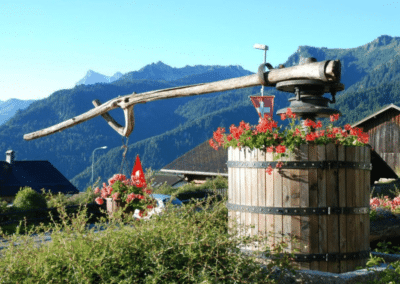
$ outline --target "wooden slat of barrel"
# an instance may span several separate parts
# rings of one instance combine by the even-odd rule
[[[357,207],[363,207],[365,206],[364,199],[365,190],[364,179],[365,170],[359,169],[358,172],[358,177],[356,174],[356,180],[359,184],[358,196],[357,201]],[[364,221],[364,218],[365,214],[357,214],[359,227],[359,230],[357,234],[358,235],[360,239],[359,244],[359,251],[363,251],[367,249],[365,246],[365,238],[363,234],[365,225],[363,221]],[[359,157],[358,161],[360,162],[364,162],[364,151],[365,147],[358,147]],[[360,260],[359,258],[359,266],[365,266],[365,259],[361,258]]]
[[[236,175],[236,177],[234,177],[235,187],[235,204],[241,204],[241,193],[240,189],[241,183],[240,185],[241,177],[241,169],[239,168],[234,168],[234,172]],[[236,211],[235,214],[236,225],[241,227],[242,222],[241,217],[242,213],[240,211]],[[233,160],[235,161],[239,161],[240,159],[240,151],[236,150],[233,150]],[[237,227],[239,236],[241,235],[241,228]]]
[[[236,186],[234,176],[236,168],[230,167],[228,167],[228,202],[231,203],[235,204],[236,200],[235,201],[235,196]],[[235,224],[235,220],[233,215],[236,214],[234,211],[229,210],[228,213],[229,227],[232,228]],[[228,161],[230,161],[234,160],[233,157],[233,148],[229,146],[228,151]]]
[[[371,172],[372,171],[368,170],[364,172],[364,176],[365,190],[364,195],[365,199],[364,204],[369,207],[370,199],[370,176]],[[364,225],[365,223],[364,230],[365,242],[364,246],[367,248],[371,247],[370,246],[369,238],[370,234],[370,221],[369,214],[365,214],[364,217]],[[366,146],[364,149],[364,161],[368,163],[371,163],[371,150],[370,146]]]
[[[361,250],[363,251],[369,249],[370,245],[369,244],[369,233],[366,234],[366,227],[368,222],[369,224],[369,214],[361,214],[360,217],[360,224],[361,224],[360,228],[361,230],[359,234],[363,239],[361,243]],[[365,182],[365,175],[370,171],[366,170],[362,170],[361,169],[362,173],[359,179],[360,179],[362,187],[360,193],[360,202],[361,202],[360,206],[369,208],[369,181],[367,185]],[[367,150],[370,148],[366,146],[361,148],[361,162],[365,163],[369,163],[366,159]],[[367,258],[361,260],[361,266],[365,267],[367,260]]]
[[[310,224],[309,226],[310,217],[301,216],[300,220],[301,222],[300,235],[301,233],[300,240],[300,253],[306,254],[310,254],[310,233],[309,235]],[[300,179],[300,207],[305,208],[309,208],[309,173],[308,169],[304,169],[299,171]],[[301,161],[308,161],[308,153],[309,153],[307,144],[300,145]],[[300,269],[310,269],[310,262],[300,262]]]
[[[339,199],[339,207],[347,207],[346,199],[347,193],[346,195],[347,190],[346,185],[346,169],[342,168],[338,168],[338,177]],[[347,220],[345,215],[341,214],[339,217],[339,245],[340,253],[347,253]],[[338,145],[338,161],[345,161],[345,147],[342,145]],[[347,261],[340,261],[340,272],[347,271]]]
[[[327,215],[327,239],[328,249],[329,253],[339,253],[339,216],[335,214]],[[326,192],[326,205],[329,207],[338,207],[338,176],[338,169],[328,169],[326,183],[327,181]],[[327,160],[332,161],[337,161],[337,146],[334,144],[327,144],[326,147],[326,156]],[[335,262],[330,262],[328,265],[328,272],[336,273],[340,273],[339,266],[340,262],[339,261]]]
[[[257,206],[266,206],[266,174],[265,169],[261,168],[260,168],[256,170],[257,174],[257,179],[258,183],[257,185],[258,197]],[[266,232],[266,214],[258,214],[258,232],[259,236],[265,236]],[[262,162],[265,161],[266,155],[265,156],[265,151],[259,150],[257,150],[257,160]],[[261,242],[259,245],[259,250],[263,251],[265,249],[266,243],[267,242]]]
[[[363,205],[361,206],[365,206],[369,208],[370,192],[370,184],[369,175],[370,171],[368,170],[364,170],[363,173],[363,191],[362,189]],[[363,214],[362,217],[362,222],[363,224],[362,229],[363,229],[361,233],[364,237],[363,248],[363,250],[366,250],[370,248],[369,236],[370,234],[370,223],[369,214]],[[363,155],[363,162],[366,163],[371,163],[370,156],[370,146],[366,146],[361,148],[363,148],[362,157]],[[364,260],[365,265],[366,264],[366,260]]]
[[[240,199],[240,203],[237,203],[242,205],[246,204],[246,186],[245,188],[246,182],[246,169],[244,168],[240,168],[240,178],[239,182]],[[241,232],[241,236],[244,236],[246,232],[245,233],[245,229],[242,225],[246,224],[246,215],[245,211],[240,213],[241,217],[241,221],[242,227],[240,228]],[[239,161],[245,161],[245,151],[242,147],[239,151]]]
[[[362,171],[363,170],[355,169],[355,175],[354,177],[355,181],[355,186],[354,191],[355,199],[354,201],[355,207],[360,207],[362,204],[361,194],[362,184],[360,183]],[[357,252],[362,250],[363,245],[361,235],[360,237],[361,223],[360,225],[361,214],[354,214],[355,224],[355,228],[354,226],[356,240],[354,244],[355,249]],[[360,153],[361,147],[355,147],[355,160],[356,162],[360,162],[361,158],[361,154]],[[357,259],[353,262],[355,262],[355,267],[357,267],[361,265],[362,261],[362,259]]]
[[[252,169],[246,166],[244,179],[245,183],[243,187],[242,185],[242,190],[245,191],[245,201],[244,205],[251,206],[251,196],[252,192],[251,187],[252,178],[251,175]],[[247,226],[246,229],[246,236],[250,236],[251,234],[251,227],[250,229],[251,221],[251,213],[246,211],[245,216],[245,220],[246,220],[244,224]],[[244,160],[242,161],[251,161],[250,154],[248,147],[244,147]]]
[[[308,170],[309,172],[309,207],[318,207],[318,173],[316,168],[312,168]],[[309,218],[310,252],[311,254],[318,253],[319,242],[318,229],[319,231],[318,222],[318,216],[312,214]],[[318,158],[317,145],[309,145],[309,161],[317,161]],[[316,261],[312,261],[310,264],[310,269],[315,270],[319,270],[319,263]]]
[[[282,180],[282,207],[291,207],[291,183],[290,178],[292,170],[285,169],[281,169],[279,170],[284,178]],[[282,222],[284,239],[283,240],[287,245],[287,246],[284,250],[284,252],[288,252],[288,253],[292,252],[292,246],[291,242],[289,242],[288,236],[292,234],[292,226],[291,219],[292,221],[292,216],[288,215],[283,215]],[[290,161],[290,157],[282,157],[281,160],[284,161]]]
[[[319,245],[318,249],[319,253],[325,253],[328,251],[327,236],[327,215],[322,215],[318,217],[319,219],[319,233],[318,231],[319,239]],[[327,173],[326,169],[318,169],[318,207],[326,207],[326,183]],[[326,145],[318,145],[318,161],[326,161]],[[319,261],[319,271],[327,271],[327,261]]]
[[[250,171],[251,172],[250,177],[250,189],[246,189],[251,191],[251,198],[250,205],[253,206],[258,206],[258,190],[257,169],[255,168],[251,168]],[[258,231],[258,213],[250,213],[251,221],[251,225],[255,227],[251,229],[251,234],[252,236],[256,236]],[[250,161],[257,161],[258,159],[258,149],[251,151],[249,157]]]
[[[274,207],[283,207],[282,195],[283,189],[282,190],[283,185],[282,183],[283,179],[281,173],[275,168],[273,169],[274,185],[274,190],[273,188],[274,194]],[[282,227],[283,217],[282,215],[274,215],[274,242],[275,246],[279,245],[282,241],[283,225]],[[279,159],[280,161],[283,159]]]
[[[272,207],[277,206],[274,203],[275,198],[274,196],[278,194],[278,192],[274,192],[275,184],[275,182],[279,182],[276,180],[278,179],[277,174],[275,169],[271,175],[265,172],[265,169],[263,169],[266,179],[266,206],[268,207]],[[274,220],[275,218],[273,214],[266,214],[266,226],[267,232],[271,232],[272,233],[268,233],[268,247],[271,248],[274,243],[275,239],[274,234]],[[266,156],[266,161],[272,161],[273,159],[273,153],[268,153],[267,151]]]
[[[300,189],[301,185],[300,180],[300,169],[295,169],[291,171],[290,184],[290,197],[291,201],[290,203],[290,207],[300,207]],[[291,236],[295,239],[292,243],[292,252],[300,253],[301,223],[301,216],[294,215],[291,219],[291,230],[292,235]],[[296,149],[293,153],[290,153],[290,161],[298,161],[302,160],[300,150]],[[297,262],[296,267],[300,269],[300,266]]]
[[[370,181],[369,180],[367,184],[365,178],[367,174],[368,170],[363,170],[362,177],[362,190],[361,192],[362,206],[366,206],[369,208],[370,185]],[[362,250],[366,250],[369,249],[370,245],[369,240],[369,232],[366,231],[367,223],[369,224],[369,214],[363,214],[361,217],[362,225],[362,229],[361,234],[366,237],[364,237],[363,248]],[[365,163],[369,163],[372,161],[367,161],[367,157],[366,156],[368,151],[370,151],[369,147],[367,145],[366,147],[362,147],[362,162]]]
[[[346,207],[355,207],[355,193],[354,195],[355,187],[355,178],[354,180],[355,173],[355,169],[347,168],[346,171]],[[356,246],[356,240],[355,219],[355,214],[346,215],[347,221],[347,237],[346,235],[347,243],[347,252],[357,252]],[[355,147],[348,146],[346,149],[346,153],[345,157],[346,161],[354,162],[355,158]],[[351,271],[355,270],[356,266],[355,260],[347,260],[347,270]]]

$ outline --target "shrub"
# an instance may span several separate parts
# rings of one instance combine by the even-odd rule
[[[209,211],[207,207],[196,211],[197,205],[186,206],[176,210],[167,210],[165,214],[146,221],[125,221],[125,226],[121,223],[115,223],[110,219],[108,225],[101,223],[105,230],[100,233],[85,229],[86,213],[82,212],[73,218],[62,212],[64,208],[59,208],[63,221],[53,227],[52,242],[38,247],[32,238],[23,238],[24,246],[12,246],[1,252],[0,265],[0,283],[7,283],[275,283],[270,276],[269,269],[265,270],[255,258],[239,254],[238,245],[248,245],[250,238],[233,238],[228,230],[226,202],[220,202]]]
[[[96,196],[94,192],[90,186],[86,189],[86,191],[85,192],[81,192],[78,194],[74,195],[69,198],[70,205],[79,205],[90,204],[94,203],[94,198],[95,200]]]
[[[225,177],[219,175],[219,176],[216,177],[212,179],[207,179],[206,181],[201,187],[208,189],[227,189],[228,187],[228,179]]]
[[[7,205],[8,205],[7,201],[3,200],[0,198],[0,213],[4,213],[7,212],[8,208]]]
[[[20,209],[26,210],[37,209],[47,208],[47,204],[46,199],[44,195],[40,194],[31,188],[29,187],[25,187],[21,189],[20,190],[17,194],[14,201],[14,207]]]
[[[47,204],[48,208],[52,208],[60,206],[66,206],[71,205],[71,202],[67,196],[60,192],[56,195],[53,195],[50,191],[47,193],[46,194],[44,190],[43,193],[44,194],[47,201]]]

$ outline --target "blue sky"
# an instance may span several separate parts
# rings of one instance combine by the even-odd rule
[[[36,0],[0,0],[0,101],[12,98],[27,99],[39,99],[47,97],[57,90],[70,88],[85,75],[89,69],[110,76],[118,71],[124,73],[137,70],[150,63],[160,61],[174,67],[182,67],[188,65],[239,65],[255,73],[258,66],[263,60],[263,52],[252,48],[255,43],[268,44],[267,60],[274,66],[283,62],[302,45],[332,48],[354,48],[372,41],[381,35],[400,36],[400,5],[398,1],[358,1],[354,0],[316,1],[283,0],[277,1],[234,1],[203,0],[199,1],[154,1],[50,0],[46,1]]]

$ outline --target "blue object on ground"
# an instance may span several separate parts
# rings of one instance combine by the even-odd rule
[[[151,194],[150,196],[154,198],[157,202],[157,206],[161,206],[162,207],[171,200],[171,196],[170,195],[160,194]],[[173,198],[171,202],[172,205],[182,206],[182,202],[177,198]],[[158,202],[161,201],[162,203],[162,205]]]

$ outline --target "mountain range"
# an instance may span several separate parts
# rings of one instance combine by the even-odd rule
[[[119,79],[124,75],[120,72],[116,72],[113,76],[107,76],[96,72],[91,70],[89,70],[85,76],[85,77],[80,80],[75,84],[78,85],[91,85],[99,83],[111,83]]]
[[[31,103],[35,101],[36,100],[26,100],[14,99],[10,99],[6,101],[0,101],[0,125],[4,123],[9,119],[14,116],[17,112],[17,111],[26,109]]]
[[[140,70],[127,73],[114,82],[89,85],[78,85],[71,89],[58,91],[45,99],[33,102],[28,108],[19,112],[0,127],[0,154],[12,148],[16,153],[16,160],[48,160],[68,178],[78,189],[83,190],[91,183],[92,152],[96,147],[107,146],[106,150],[95,151],[94,179],[100,176],[103,183],[114,174],[120,172],[124,141],[100,116],[71,128],[58,133],[31,141],[23,141],[23,135],[58,123],[83,113],[93,108],[92,100],[96,99],[105,102],[117,96],[185,85],[220,80],[252,74],[239,66],[206,66],[200,65],[177,68],[171,67],[161,62],[146,65]],[[228,129],[231,124],[238,124],[241,120],[256,124],[259,117],[247,96],[260,94],[260,87],[249,88],[197,96],[155,101],[135,106],[135,128],[128,141],[127,162],[126,171],[132,170],[135,155],[139,154],[144,168],[159,169],[211,137],[213,132],[220,126]],[[342,82],[345,86],[345,90],[338,93],[336,104],[330,106],[342,111],[341,124],[355,122],[391,103],[400,104],[400,61],[400,37],[382,36],[360,47],[345,49],[330,49],[321,47],[301,46],[283,63],[286,67],[297,65],[302,57],[315,57],[318,61],[339,59],[342,64]],[[279,92],[272,88],[265,88],[265,95],[275,95],[274,111],[287,107],[290,94]],[[124,120],[123,113],[119,108],[109,113],[122,125]],[[273,118],[280,122],[278,116]]]

